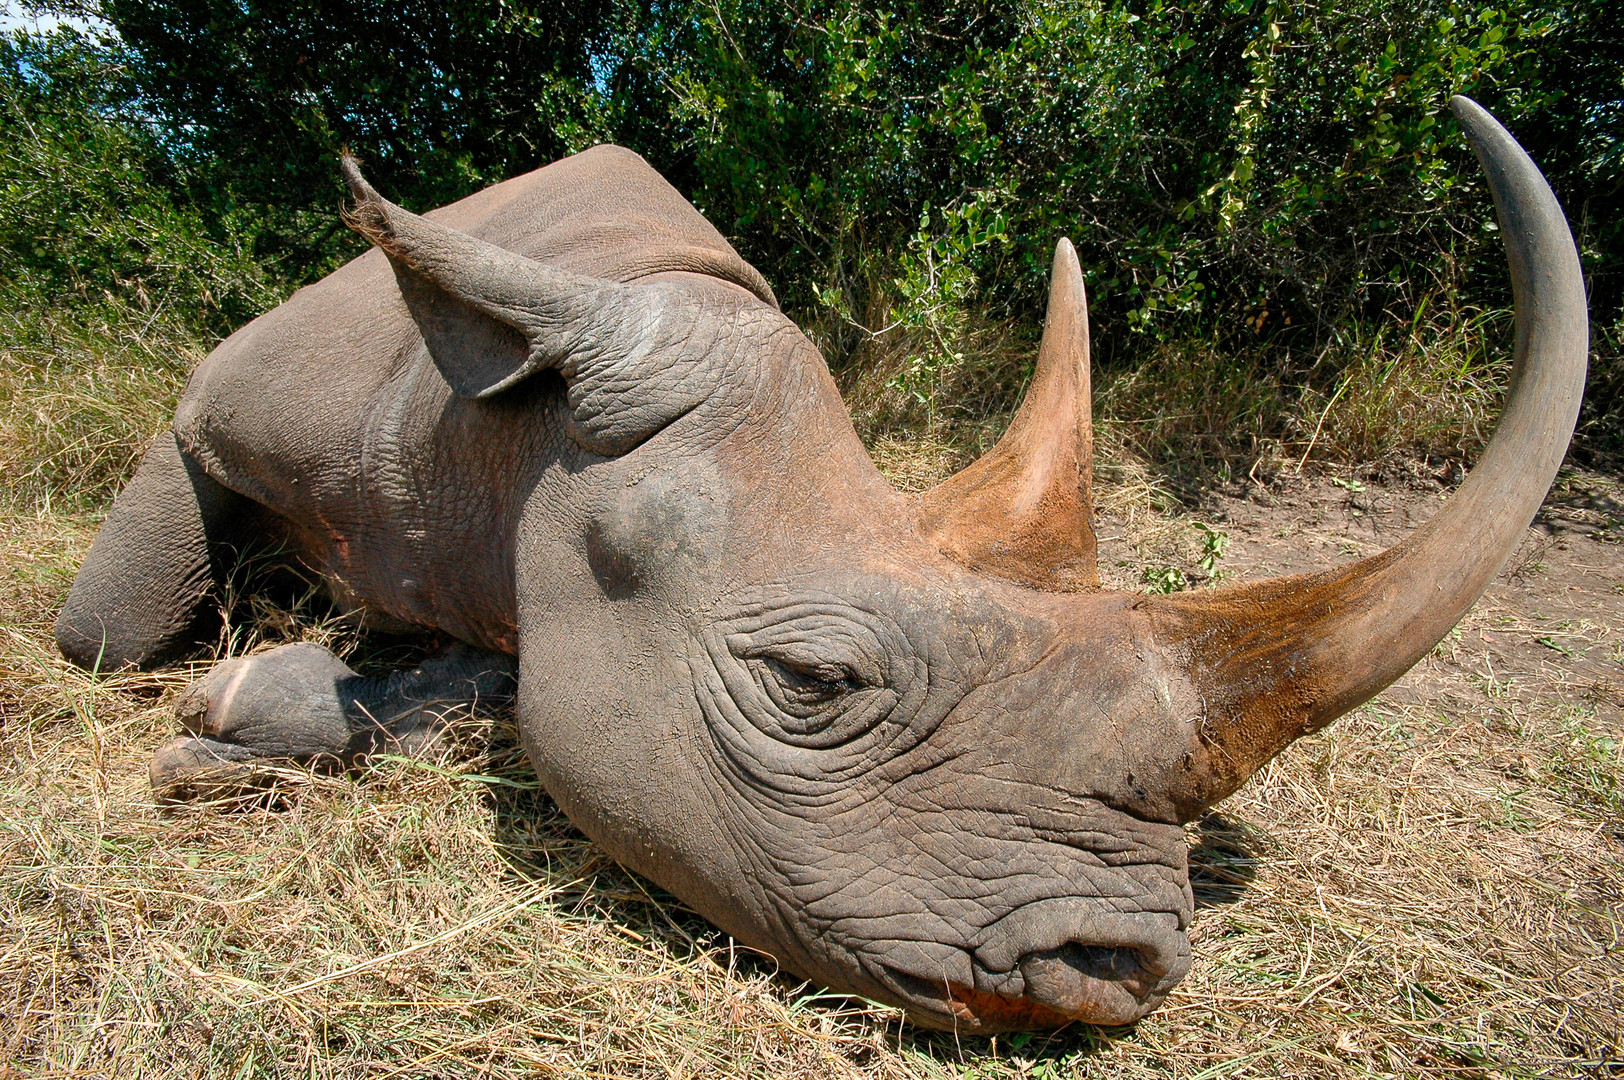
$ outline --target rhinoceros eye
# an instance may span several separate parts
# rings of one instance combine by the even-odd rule
[[[772,696],[781,708],[817,708],[857,689],[857,682],[844,667],[823,664],[813,667],[805,667],[784,659],[774,659],[769,656],[761,662],[772,678],[769,685],[779,690]]]
[[[865,603],[822,591],[793,594],[781,586],[753,588],[698,626],[689,654],[695,695],[727,768],[759,789],[815,795],[866,773],[917,745],[945,718],[981,671],[979,647],[944,648],[936,619],[906,598],[888,598],[889,582],[865,582],[852,589]]]
[[[839,665],[816,664],[810,665],[768,656],[757,661],[765,677],[760,680],[764,690],[780,708],[792,713],[813,713],[859,687],[853,676]]]
[[[896,645],[887,639],[899,636],[863,613],[804,605],[739,620],[718,638],[711,656],[733,706],[757,729],[780,743],[811,749],[839,746],[873,728],[890,713],[898,700],[897,688],[892,685]]]
[[[827,627],[787,626],[755,636],[753,640],[734,640],[735,653],[768,706],[761,715],[768,732],[786,741],[817,746],[855,733],[873,717],[874,705],[889,705],[895,698],[885,687],[884,658],[871,655],[850,634],[828,633]]]

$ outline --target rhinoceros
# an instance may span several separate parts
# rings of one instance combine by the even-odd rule
[[[378,748],[431,737],[447,707],[513,697],[524,750],[556,804],[603,849],[802,978],[903,1008],[919,1025],[970,1032],[1136,1022],[1189,970],[1192,898],[1183,828],[1288,745],[1366,701],[1404,673],[1456,624],[1517,546],[1566,453],[1584,385],[1589,329],[1579,261],[1560,206],[1528,155],[1485,110],[1461,97],[1451,102],[1486,171],[1507,245],[1517,310],[1514,374],[1501,422],[1476,468],[1430,523],[1388,551],[1336,570],[1163,596],[1101,589],[1092,511],[1089,331],[1082,275],[1072,245],[1059,240],[1037,366],[1025,399],[998,445],[967,468],[917,497],[894,490],[870,461],[818,350],[779,309],[769,286],[693,207],[632,151],[599,146],[419,217],[383,199],[346,158],[351,223],[374,248],[230,336],[203,361],[89,550],[56,627],[63,654],[90,669],[161,665],[195,644],[242,544],[271,536],[320,573],[338,602],[381,625],[416,627],[457,643],[415,669],[368,680],[316,645],[297,644],[222,662],[180,698],[181,736],[153,756],[153,786],[177,799],[271,761],[347,764]]]

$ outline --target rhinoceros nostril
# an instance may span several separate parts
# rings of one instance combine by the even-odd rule
[[[1060,949],[1048,951],[1056,960],[1092,978],[1121,982],[1132,980],[1146,973],[1147,967],[1138,951],[1132,949],[1070,943]]]

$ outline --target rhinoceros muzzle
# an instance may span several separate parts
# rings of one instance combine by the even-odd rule
[[[986,942],[974,951],[975,987],[949,988],[945,1000],[937,999],[953,1018],[982,1028],[1027,1009],[1035,1021],[1045,1010],[1061,1020],[1107,1025],[1130,1024],[1155,1008],[1189,970],[1190,952],[1181,917],[1171,914],[1127,914],[1100,910],[1097,904],[1064,899],[1028,904],[990,927]]]

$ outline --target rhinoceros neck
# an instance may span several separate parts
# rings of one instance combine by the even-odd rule
[[[381,359],[299,350],[273,327],[229,341],[196,373],[177,413],[176,431],[183,445],[214,478],[272,511],[297,559],[324,577],[338,604],[500,651],[517,651],[513,548],[521,512],[535,483],[549,468],[574,469],[590,456],[568,437],[563,383],[547,373],[489,402],[458,398],[445,384],[419,341]]]
[[[389,318],[389,296],[355,301],[381,309],[358,321],[403,332],[350,342],[323,295],[301,295],[227,340],[197,371],[177,413],[176,430],[184,446],[217,479],[280,517],[299,559],[324,576],[340,604],[500,651],[517,652],[516,549],[521,539],[562,553],[584,551],[594,510],[631,478],[669,473],[668,488],[703,483],[694,470],[703,462],[725,483],[732,515],[706,529],[753,538],[734,547],[791,561],[796,551],[826,551],[831,544],[863,549],[907,526],[905,506],[868,459],[820,355],[787,320],[749,356],[745,369],[702,407],[625,457],[608,459],[582,448],[571,435],[569,402],[561,378],[547,371],[487,400],[453,394],[408,321]],[[721,544],[714,561],[730,564],[739,552]]]

